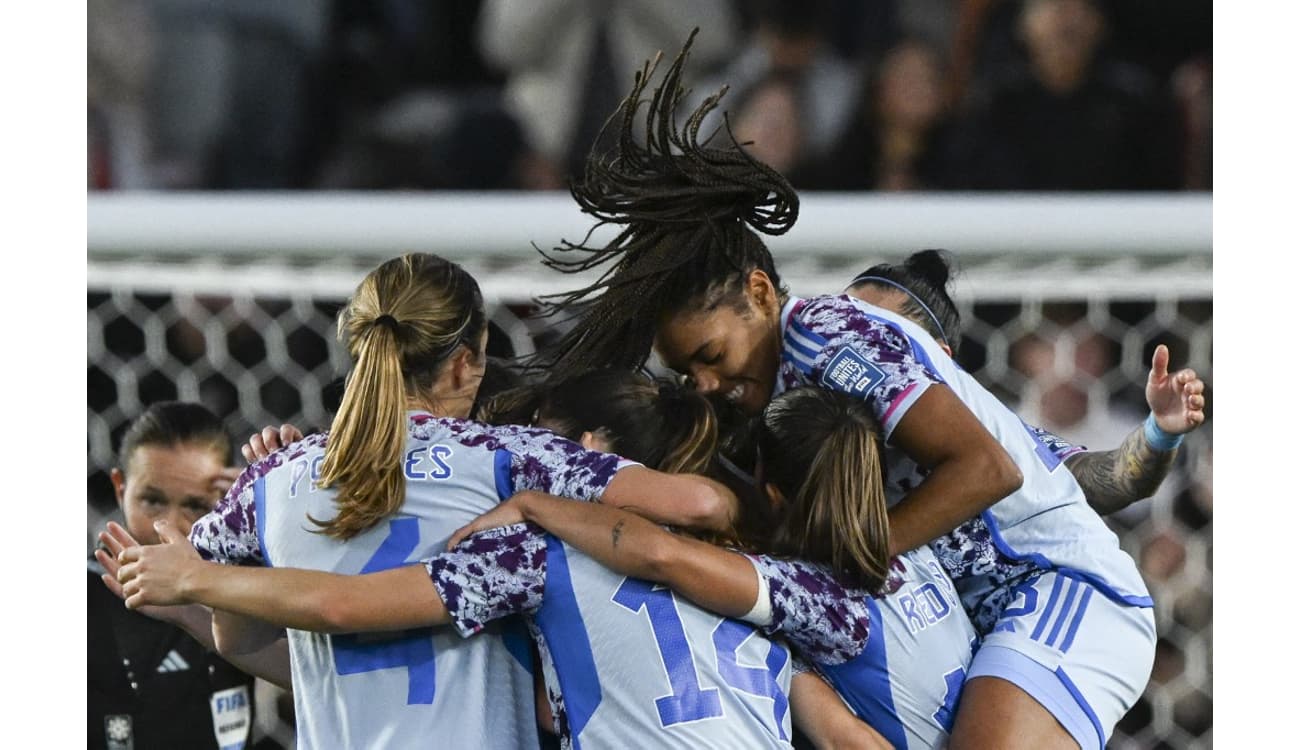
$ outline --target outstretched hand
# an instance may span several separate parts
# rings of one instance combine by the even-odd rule
[[[526,498],[528,492],[521,492],[502,502],[494,508],[482,514],[468,524],[456,530],[451,536],[447,544],[448,551],[471,535],[483,531],[523,523],[525,519],[522,505]]]
[[[271,426],[264,427],[261,432],[251,435],[248,442],[241,447],[241,452],[248,463],[253,463],[258,460],[265,458],[280,448],[303,439],[304,435],[297,427],[286,422],[278,428]]]
[[[1155,350],[1146,388],[1146,399],[1155,417],[1157,426],[1166,433],[1180,435],[1191,431],[1203,423],[1205,402],[1204,392],[1205,384],[1192,369],[1186,368],[1171,374],[1168,370],[1170,356],[1168,348],[1161,343]]]
[[[159,545],[129,546],[118,552],[116,577],[128,609],[138,609],[148,605],[173,605],[190,603],[187,592],[189,584],[188,576],[203,562],[189,540],[167,521],[156,521],[154,526],[161,540]]]

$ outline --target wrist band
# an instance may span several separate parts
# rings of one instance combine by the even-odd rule
[[[1176,435],[1165,432],[1157,424],[1153,411],[1148,416],[1144,423],[1144,434],[1146,441],[1153,449],[1163,452],[1169,452],[1179,447],[1183,441],[1183,435]]]
[[[755,603],[749,612],[739,618],[744,621],[759,627],[765,627],[771,624],[772,618],[770,592],[767,578],[754,560],[748,557],[758,577],[758,591]]]

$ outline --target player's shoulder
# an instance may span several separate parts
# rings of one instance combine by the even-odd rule
[[[522,447],[549,443],[555,441],[569,442],[563,438],[545,429],[518,425],[495,425],[472,420],[440,417],[425,414],[412,416],[410,423],[410,437],[418,441],[447,441],[472,448],[517,450]]]
[[[809,298],[792,318],[790,328],[816,341],[824,346],[837,346],[852,339],[904,343],[907,339],[900,318],[889,311],[870,304],[849,295],[842,294]]]
[[[226,497],[237,497],[259,479],[267,476],[273,472],[311,454],[323,454],[328,440],[328,432],[323,432],[309,435],[298,441],[288,444],[247,466],[236,479]]]

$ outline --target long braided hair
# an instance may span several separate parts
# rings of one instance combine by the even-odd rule
[[[547,316],[566,313],[578,323],[532,363],[548,369],[551,378],[566,378],[595,366],[636,368],[646,363],[660,318],[691,304],[708,311],[732,297],[752,270],[762,269],[782,292],[770,253],[755,231],[776,236],[790,230],[798,215],[798,198],[788,181],[772,168],[750,157],[736,142],[724,115],[723,126],[701,141],[699,131],[706,116],[719,105],[726,88],[706,98],[686,119],[683,130],[677,128],[675,111],[687,92],[681,85],[682,70],[698,28],[694,30],[648,101],[641,98],[663,55],[658,55],[636,74],[632,90],[604,127],[619,126],[618,138],[608,152],[589,154],[582,180],[571,186],[571,193],[584,212],[599,220],[580,243],[564,242],[549,251],[539,249],[545,265],[565,273],[578,273],[609,264],[596,281],[582,288],[543,298]],[[594,231],[607,224],[622,227],[616,237],[604,246],[587,247]],[[641,143],[633,133],[643,104],[646,138]],[[723,145],[712,145],[722,129],[726,135]]]

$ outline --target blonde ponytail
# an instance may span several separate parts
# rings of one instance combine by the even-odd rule
[[[486,323],[477,284],[461,267],[430,254],[411,254],[388,261],[366,277],[338,320],[338,338],[347,345],[354,361],[339,408],[333,419],[318,486],[337,487],[335,518],[326,521],[310,518],[325,535],[342,540],[353,538],[396,512],[405,500],[405,486],[401,458],[407,441],[406,410],[409,395],[430,388],[441,366],[462,342],[475,349]]]

